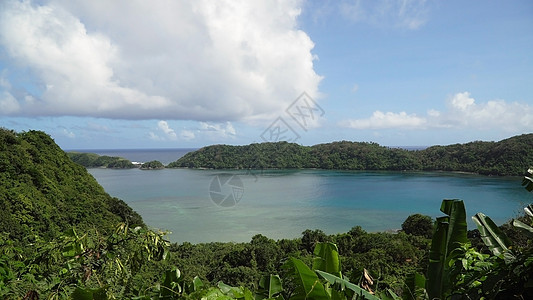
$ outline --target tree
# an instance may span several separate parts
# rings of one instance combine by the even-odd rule
[[[434,228],[433,221],[431,217],[425,215],[419,214],[413,214],[408,217],[402,224],[402,229],[405,233],[413,235],[422,236],[427,238],[431,238]]]
[[[164,167],[164,166],[160,161],[154,160],[142,164],[140,168],[140,169],[144,170],[148,170],[163,169]]]

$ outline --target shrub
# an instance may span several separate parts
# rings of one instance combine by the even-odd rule
[[[402,229],[405,233],[413,235],[422,236],[427,238],[431,238],[433,233],[433,221],[431,217],[425,215],[417,214],[413,214],[406,219],[402,225]]]

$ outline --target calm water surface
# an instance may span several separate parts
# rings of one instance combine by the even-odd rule
[[[141,215],[149,226],[171,231],[170,239],[176,242],[249,241],[253,235],[260,233],[274,239],[299,237],[304,229],[321,229],[329,234],[347,231],[358,224],[368,231],[397,230],[408,215],[420,212],[434,217],[441,215],[439,210],[442,199],[464,199],[469,217],[481,211],[500,224],[513,217],[521,211],[523,205],[532,201],[532,196],[520,185],[521,177],[505,178],[443,173],[363,172],[312,170],[281,170],[249,173],[242,171],[171,169],[145,171],[137,169],[123,170],[101,169],[88,170],[105,189],[108,193],[124,200]],[[221,207],[211,200],[211,191],[218,195],[238,195],[239,201],[235,206]],[[222,179],[220,189],[212,182],[217,178]],[[224,185],[224,178],[233,178],[232,185]],[[473,229],[474,225],[471,221],[468,226]]]

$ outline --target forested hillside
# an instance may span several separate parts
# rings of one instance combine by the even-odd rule
[[[93,153],[67,152],[67,154],[70,158],[74,162],[83,166],[87,168],[94,168],[98,167],[109,168],[121,169],[134,168],[136,167],[132,162],[126,159],[119,157],[112,157],[104,155],[103,156]]]
[[[216,145],[205,147],[188,154],[167,166],[170,168],[182,167],[193,168],[233,169],[292,168],[310,168],[356,170],[433,171],[454,171],[469,172],[487,175],[523,175],[525,166],[533,165],[533,134],[526,134],[495,142],[474,142],[444,146],[433,146],[423,150],[412,151],[381,146],[375,143],[342,141],[312,146],[303,146],[286,142],[253,144],[245,146]]]
[[[143,225],[142,218],[121,200],[109,196],[85,168],[72,162],[67,155],[47,134],[37,131],[18,133],[0,128],[0,229],[3,234],[7,234],[7,238],[26,243],[38,238],[49,239],[74,226],[82,230],[93,228],[106,232],[113,229],[120,222],[126,222],[135,225]]]

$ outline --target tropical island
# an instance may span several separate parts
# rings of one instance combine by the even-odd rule
[[[160,161],[154,160],[142,164],[140,167],[141,170],[156,170],[163,169],[166,167]]]
[[[478,214],[474,217],[478,230],[467,231],[464,203],[459,200],[443,200],[441,208],[442,216],[436,219],[418,214],[411,215],[401,224],[402,230],[397,233],[379,232],[371,233],[356,225],[348,232],[328,235],[318,229],[304,231],[299,238],[276,240],[258,234],[247,243],[169,243],[163,232],[149,228],[138,215],[122,200],[109,196],[84,167],[75,163],[45,132],[33,131],[19,133],[0,128],[0,298],[7,299],[286,299],[446,299],[452,297],[459,299],[531,299],[533,274],[533,206],[527,206],[522,215],[498,227],[486,215]],[[527,191],[533,191],[533,170],[529,170],[529,175],[521,180]],[[294,144],[277,144],[293,148]]]
[[[533,165],[533,134],[525,134],[494,142],[484,142],[480,141],[444,146],[432,146],[422,150],[409,150],[381,146],[375,143],[342,141],[311,146],[304,146],[293,143],[283,142],[252,144],[244,146],[216,145],[205,147],[193,152],[188,153],[176,161],[169,164],[166,168],[198,168],[221,169],[275,169],[310,168],[344,170],[377,170],[400,171],[436,171],[467,172],[485,175],[514,176],[520,176],[524,174],[524,166]]]

